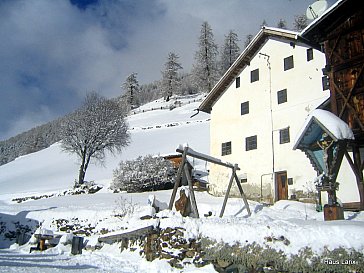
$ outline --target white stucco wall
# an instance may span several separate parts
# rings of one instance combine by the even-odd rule
[[[301,190],[314,189],[311,181],[316,177],[316,173],[304,153],[298,150],[294,151],[292,149],[296,135],[308,114],[329,97],[329,90],[322,91],[322,69],[325,65],[325,57],[323,53],[314,50],[314,59],[307,63],[306,54],[307,46],[297,43],[293,48],[288,41],[269,39],[261,48],[240,74],[241,87],[235,88],[235,80],[212,107],[210,129],[210,151],[211,155],[232,163],[237,163],[241,169],[240,173],[246,173],[248,182],[243,185],[248,196],[259,197],[261,188],[261,180],[263,185],[263,194],[269,199],[274,200],[274,185],[271,173],[279,171],[287,171],[288,178],[293,178],[293,185],[289,186],[289,197],[293,190]],[[223,194],[226,190],[230,174],[228,170],[215,166],[211,166],[210,174],[211,192],[215,194]],[[257,150],[245,151],[245,138],[257,134]],[[290,142],[285,144],[279,144],[279,129],[290,127]],[[232,142],[232,155],[221,156],[221,144],[228,141]],[[287,88],[287,102],[278,105],[277,98],[277,91]],[[294,68],[284,72],[284,58],[292,55],[294,59]],[[250,83],[250,71],[259,68],[259,81]],[[249,114],[241,115],[240,104],[249,100]],[[258,53],[268,54],[270,60],[265,56]],[[272,129],[273,131],[273,146],[272,143]],[[269,61],[271,70],[269,70],[268,62]]]

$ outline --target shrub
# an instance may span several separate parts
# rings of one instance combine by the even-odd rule
[[[325,248],[323,252],[319,255],[314,253],[311,248],[307,247],[302,249],[296,255],[287,256],[284,252],[265,246],[263,247],[255,243],[244,245],[237,244],[231,245],[222,242],[218,243],[207,238],[202,238],[201,242],[202,250],[206,253],[205,258],[215,264],[221,260],[231,265],[240,272],[266,272],[267,269],[270,272],[315,272],[319,273],[330,272],[360,272],[361,268],[364,263],[364,255],[360,252],[350,249],[339,248],[332,250]]]
[[[154,156],[148,155],[144,157],[139,157],[134,160],[120,162],[118,168],[113,171],[113,181],[111,187],[114,191],[140,192],[167,189],[172,189],[175,176],[175,171],[171,162],[160,156]]]

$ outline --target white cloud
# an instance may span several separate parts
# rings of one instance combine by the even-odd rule
[[[66,113],[74,109],[81,101],[86,92],[95,90],[109,97],[121,94],[120,85],[130,73],[137,71],[141,84],[160,78],[160,73],[169,51],[177,52],[186,71],[191,68],[202,21],[208,21],[212,27],[217,41],[221,46],[225,34],[232,28],[237,32],[243,45],[246,34],[255,34],[264,18],[271,25],[275,25],[280,18],[285,18],[290,26],[295,14],[302,14],[312,1],[292,0],[231,0],[227,1],[215,0],[140,0],[136,1],[106,0],[84,10],[79,9],[68,1],[30,0],[14,0],[0,2],[0,36],[2,40],[0,44],[0,98],[0,139],[24,129],[32,128],[31,120],[27,128],[25,116],[32,112],[35,117],[43,115],[39,105],[45,105],[50,111],[45,117],[50,119]]]

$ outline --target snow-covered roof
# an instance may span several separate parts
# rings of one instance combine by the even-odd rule
[[[321,136],[323,131],[325,132],[335,141],[346,139],[354,139],[354,135],[352,131],[346,123],[334,114],[328,111],[319,109],[315,109],[309,116],[306,120],[302,128],[297,135],[293,149],[301,148],[300,147],[301,144],[306,144],[311,143]],[[313,131],[312,127],[310,135],[306,134],[310,128],[315,122],[317,128],[322,130]]]

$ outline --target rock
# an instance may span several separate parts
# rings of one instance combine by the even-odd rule
[[[287,247],[290,243],[290,242],[286,237],[283,242]]]
[[[172,267],[174,267],[178,269],[182,269],[183,267],[183,266],[178,259],[174,258],[170,260],[169,263]]]
[[[188,216],[191,212],[191,203],[189,198],[186,194],[184,189],[181,189],[180,192],[180,198],[175,202],[175,206],[176,210],[180,212],[183,217],[184,217]]]
[[[217,262],[218,266],[222,268],[225,268],[231,265],[232,264],[231,262],[220,259],[218,259]]]
[[[187,258],[193,258],[195,256],[196,252],[193,250],[188,250],[185,254]]]
[[[204,214],[204,217],[208,217],[212,216],[212,212],[210,211],[206,214]]]
[[[161,254],[161,257],[159,258],[164,259],[170,259],[174,258],[173,254],[168,252],[163,251]]]

